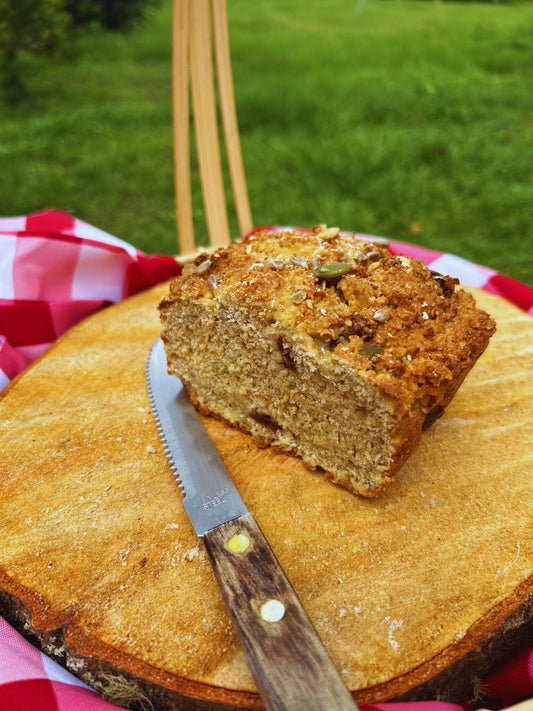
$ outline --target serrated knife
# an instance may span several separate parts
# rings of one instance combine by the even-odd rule
[[[167,372],[167,362],[163,342],[158,338],[153,345],[147,361],[147,381],[151,402],[169,461],[183,494],[183,504],[197,535],[203,538],[214,572],[241,643],[264,706],[269,711],[353,711],[357,707],[269,545],[252,515],[248,511],[218,453],[206,431],[180,380]]]

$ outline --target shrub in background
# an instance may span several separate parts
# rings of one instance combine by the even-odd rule
[[[149,10],[159,5],[159,0],[0,0],[0,81],[8,101],[15,102],[27,93],[24,79],[28,70],[25,66],[24,59],[27,54],[50,57],[58,54],[65,40],[76,27],[93,24],[99,25],[105,29],[116,31],[128,31],[138,22],[146,19]]]
[[[145,19],[149,10],[158,4],[158,0],[64,0],[65,8],[71,17],[74,25],[80,25],[96,23],[109,30],[129,30],[138,22]]]
[[[0,68],[2,83],[9,97],[15,98],[24,93],[23,69],[21,59],[25,53],[49,56],[56,55],[68,33],[70,18],[64,7],[64,0],[0,0]]]

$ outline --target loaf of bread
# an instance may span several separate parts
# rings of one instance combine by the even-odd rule
[[[310,466],[353,492],[371,498],[390,485],[427,426],[439,417],[486,346],[496,327],[490,316],[477,308],[473,296],[456,287],[458,280],[432,272],[419,260],[389,254],[387,242],[359,240],[334,228],[319,225],[306,232],[261,230],[228,247],[200,255],[171,282],[168,294],[159,305],[169,372],[181,378],[195,406],[203,413],[214,415],[251,434],[257,441],[299,456]]]

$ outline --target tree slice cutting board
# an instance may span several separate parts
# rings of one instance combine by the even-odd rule
[[[36,643],[115,703],[131,708],[186,709],[262,708],[204,550],[182,509],[181,496],[159,440],[145,387],[145,362],[160,325],[156,306],[165,292],[165,284],[97,313],[71,330],[7,388],[0,403],[0,612]],[[392,487],[376,500],[361,499],[308,470],[298,459],[257,447],[248,436],[208,417],[203,420],[243,497],[270,542],[350,690],[360,704],[407,696],[461,695],[526,629],[533,615],[533,321],[509,303],[480,291],[473,291],[479,304],[495,317],[499,329],[442,418],[429,429]]]

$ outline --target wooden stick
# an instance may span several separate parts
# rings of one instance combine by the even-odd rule
[[[228,29],[226,0],[212,0],[214,43],[220,105],[230,177],[231,181],[239,230],[241,235],[247,234],[253,227],[242,157],[234,95],[234,89],[232,75]]]
[[[173,0],[173,11],[172,42],[173,47],[172,60],[172,90],[173,114],[175,198],[179,252],[183,253],[192,252],[195,248],[194,232],[192,212],[190,170],[189,121],[189,44],[188,40],[189,30],[189,0]]]
[[[230,244],[230,234],[225,202],[217,124],[212,57],[210,23],[209,0],[192,0],[190,7],[190,54],[191,82],[196,138],[204,201],[210,244],[217,246],[224,246]]]

